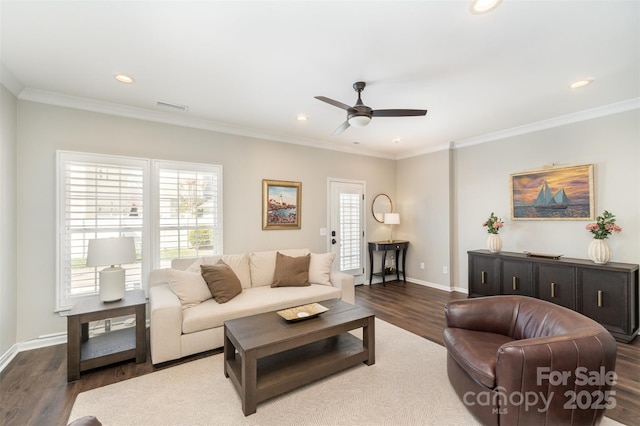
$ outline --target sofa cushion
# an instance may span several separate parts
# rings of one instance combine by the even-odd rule
[[[208,286],[211,293],[216,302],[224,304],[242,292],[242,287],[238,278],[230,267],[221,259],[214,265],[200,265],[201,273]]]
[[[243,289],[250,288],[251,286],[251,279],[248,254],[242,254],[222,255],[201,257],[196,259],[186,270],[201,273],[200,265],[215,265],[220,260],[224,261],[233,271],[239,280]]]
[[[309,267],[309,281],[310,283],[326,285],[332,285],[330,279],[330,275],[334,259],[335,259],[336,253],[332,252],[326,253],[311,253],[311,257]]]
[[[276,254],[279,252],[285,255],[294,257],[307,255],[310,251],[307,249],[287,249],[287,250],[252,252],[249,256],[250,271],[252,287],[269,286],[273,283],[276,260]]]
[[[460,367],[466,371],[475,381],[491,389],[496,386],[496,366],[498,349],[504,344],[514,340],[508,336],[494,333],[456,328],[446,328],[444,332],[444,342],[449,354],[453,357]]]
[[[194,306],[208,299],[212,299],[212,295],[205,281],[200,273],[189,272],[172,269],[166,269],[166,276],[169,286],[180,300],[184,309]]]
[[[274,274],[274,280],[270,287],[308,286],[309,286],[309,273],[310,253],[305,256],[293,257],[284,255],[278,252],[276,256],[276,264]]]
[[[222,326],[224,321],[265,312],[275,311],[302,305],[341,297],[341,290],[336,287],[312,284],[306,287],[282,287],[272,288],[268,286],[256,287],[245,290],[227,303],[219,304],[213,299],[208,300],[198,305],[183,311],[183,317],[182,330],[185,334]]]

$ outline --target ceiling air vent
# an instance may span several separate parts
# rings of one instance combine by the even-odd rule
[[[157,106],[161,108],[174,111],[185,112],[188,110],[188,106],[173,104],[165,102],[159,101],[156,102]]]

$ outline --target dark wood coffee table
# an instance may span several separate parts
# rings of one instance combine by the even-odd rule
[[[316,317],[288,323],[274,311],[224,322],[224,373],[234,384],[242,399],[242,409],[245,416],[256,412],[257,403],[273,397],[355,365],[361,362],[370,365],[375,364],[375,335],[374,314],[367,310],[336,299],[319,303],[330,309]],[[358,328],[363,328],[363,340],[359,339],[348,332]]]

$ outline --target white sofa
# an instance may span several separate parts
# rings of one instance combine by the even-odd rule
[[[149,279],[150,343],[152,363],[156,364],[224,346],[223,325],[225,320],[337,298],[355,305],[354,277],[348,274],[332,270],[333,253],[310,254],[309,279],[310,285],[298,287],[271,287],[275,272],[277,252],[293,257],[306,255],[310,253],[308,249],[293,249],[207,257],[192,259],[177,259],[172,261],[172,268],[153,270]],[[242,292],[226,303],[219,304],[208,294],[192,303],[185,303],[184,295],[178,297],[180,286],[200,273],[200,264],[215,264],[220,259],[230,266],[242,285]]]

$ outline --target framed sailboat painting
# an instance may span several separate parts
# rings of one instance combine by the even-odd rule
[[[510,174],[511,192],[511,220],[594,220],[593,164],[585,165],[545,169],[514,174]]]

